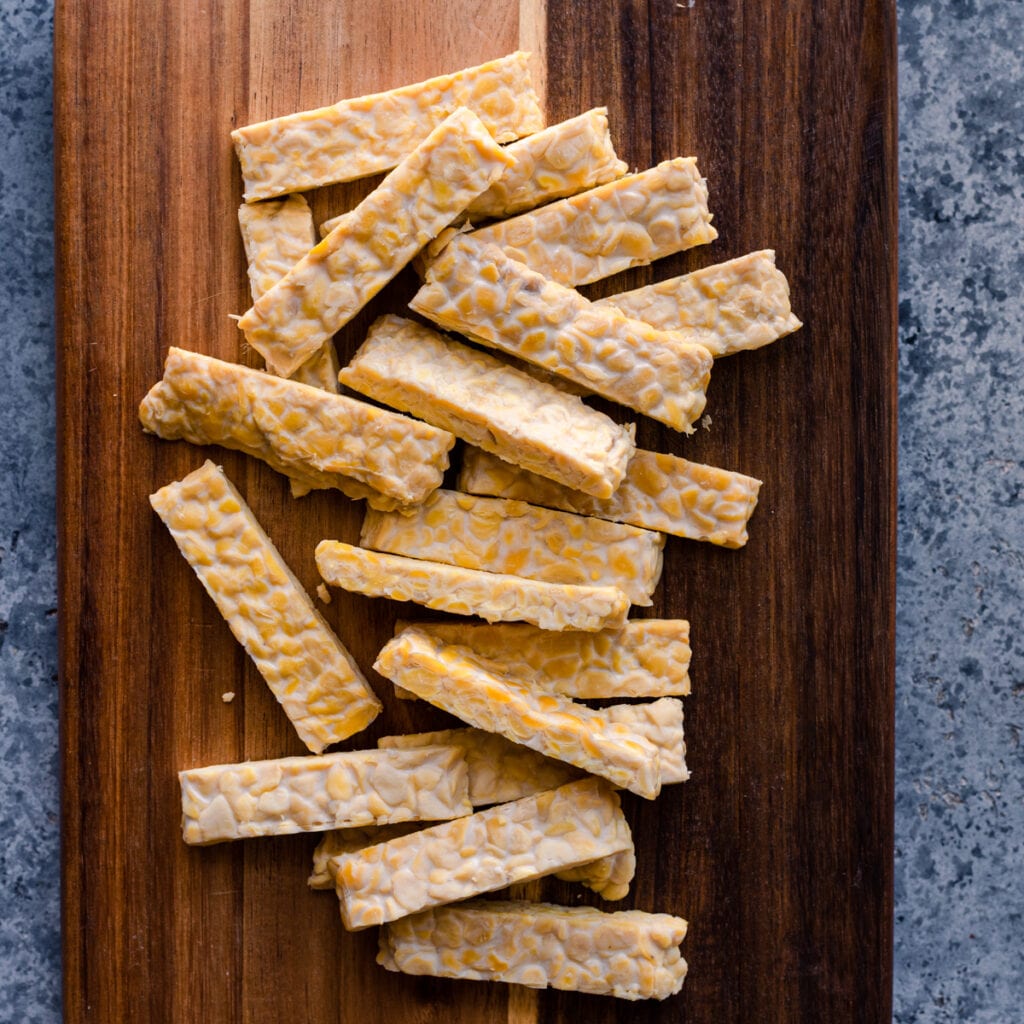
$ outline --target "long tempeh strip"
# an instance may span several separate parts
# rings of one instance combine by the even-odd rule
[[[324,833],[314,850],[312,870],[307,882],[310,888],[318,890],[335,890],[336,882],[333,859],[341,854],[356,852],[385,841],[402,836],[426,827],[422,822],[405,822],[378,826],[369,826],[334,829]]]
[[[321,541],[316,550],[317,567],[326,583],[377,598],[386,597],[396,601],[413,601],[431,608],[461,615],[477,615],[489,621],[524,621],[551,630],[571,629],[591,631],[623,625],[629,610],[629,599],[615,587],[589,587],[547,583],[514,576],[465,569],[428,561],[374,552],[336,541]]]
[[[548,279],[491,245],[480,245],[475,234],[458,236],[429,267],[424,285],[409,305],[444,328],[457,330],[484,344],[537,364],[688,434],[703,411],[712,358],[706,349],[685,343],[672,333],[661,332],[606,307],[597,307],[577,292]]]
[[[716,239],[717,235],[708,208],[708,189],[693,157],[672,159],[640,173],[631,175],[474,232],[479,242],[499,245],[508,255],[556,282],[572,288]]]
[[[443,122],[385,178],[383,182],[253,306],[238,322],[247,340],[276,372],[289,377],[408,263],[417,252],[498,177],[511,160],[494,141],[481,121],[470,111],[461,107]]]
[[[764,346],[800,328],[803,323],[791,312],[789,286],[785,276],[776,266],[774,250],[761,250],[741,257],[632,291],[617,294],[598,301],[597,305],[614,307],[628,316],[643,321],[660,330],[681,332],[687,339],[706,348],[716,358]]]
[[[621,812],[618,795],[603,780],[588,778],[524,799],[504,804],[334,859],[343,923],[351,931],[397,919],[430,907],[449,903],[547,875],[625,850],[630,844],[629,828]]]
[[[605,497],[610,496],[621,482],[627,462],[635,448],[631,427],[618,426],[608,417],[548,383],[537,380],[495,356],[473,349],[412,321],[389,315],[377,320],[349,366],[341,372],[341,380],[347,386],[444,429],[503,458],[574,489]]]
[[[335,105],[281,117],[236,129],[232,135],[244,178],[246,202],[376,174],[394,167],[456,109],[465,106],[475,113],[498,142],[507,142],[540,130],[545,124],[530,78],[526,54],[518,52],[481,65],[384,92],[341,101]]]
[[[505,573],[553,583],[614,586],[624,592],[634,605],[647,606],[661,576],[664,534],[532,505],[525,502],[473,496],[454,491],[438,490],[416,509],[392,513],[367,510],[360,535],[360,544],[365,548],[497,573]]]
[[[332,631],[224,472],[209,460],[200,469],[152,494],[149,500],[237,638],[248,653],[307,747],[316,753],[366,727],[377,715],[382,707],[350,654]]]
[[[381,929],[378,962],[389,970],[415,975],[504,982],[538,988],[546,987],[629,999],[664,999],[681,991],[688,968],[678,949],[687,931],[687,922],[679,917],[633,910],[610,913],[587,907],[565,907],[544,903],[475,900],[457,905],[433,908],[388,924]]]
[[[761,481],[739,473],[683,459],[673,455],[638,449],[631,459],[621,486],[609,500],[597,499],[520,468],[475,448],[465,450],[458,485],[461,491],[529,501],[534,503],[731,548],[741,548],[748,540],[747,526],[758,500]]]
[[[369,498],[372,503],[389,508],[422,501],[442,480],[455,439],[451,433],[348,397],[331,394],[257,370],[171,347],[165,363],[163,379],[152,388],[140,405],[139,416],[144,428],[168,440],[183,439],[197,445],[216,444],[245,452],[268,463],[272,468],[312,488],[336,488],[355,498]]]
[[[202,845],[235,839],[409,821],[439,821],[472,813],[468,798],[467,769],[460,750],[454,747],[426,747],[415,750],[371,750],[203,767],[180,772],[185,842]]]

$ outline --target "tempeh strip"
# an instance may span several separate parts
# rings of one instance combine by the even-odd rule
[[[386,171],[398,164],[454,110],[464,106],[475,113],[498,142],[508,142],[544,128],[544,119],[530,79],[526,53],[518,52],[481,65],[381,93],[343,100],[335,105],[281,117],[236,129],[232,135],[244,178],[246,202],[350,180]]]
[[[363,202],[343,217],[339,225],[251,307],[238,323],[247,340],[276,372],[289,377],[408,263],[417,252],[499,176],[511,161],[473,112],[461,107],[437,127]]]
[[[473,349],[412,321],[389,315],[377,320],[349,366],[341,372],[341,381],[347,386],[444,429],[507,460],[572,488],[607,498],[621,483],[627,461],[635,449],[632,428],[619,426],[608,417],[548,383],[541,382],[495,356]]]
[[[326,583],[370,596],[389,598],[396,601],[413,601],[431,608],[461,615],[477,615],[489,621],[526,621],[545,629],[558,630],[569,629],[591,631],[622,625],[629,611],[629,598],[616,588],[553,584],[507,575],[465,569],[428,561],[374,552],[335,541],[321,541],[316,550],[317,567]]]
[[[622,815],[618,795],[603,780],[587,778],[544,793],[507,803],[334,859],[343,923],[349,931],[380,924],[431,907],[460,900],[590,862],[626,849],[631,843],[628,825]]]
[[[671,159],[637,174],[631,175],[474,232],[480,243],[496,244],[514,259],[564,286],[575,287],[714,240],[717,236],[708,207],[708,189],[693,157]]]
[[[404,822],[395,824],[335,829],[325,832],[314,850],[312,870],[307,882],[310,888],[317,890],[335,890],[336,883],[333,859],[341,854],[356,852],[371,846],[420,830],[426,826],[420,822]]]
[[[336,488],[355,498],[368,498],[372,503],[389,508],[422,501],[442,480],[455,439],[451,433],[348,397],[331,394],[257,370],[171,347],[165,363],[163,379],[152,388],[140,405],[139,414],[144,429],[168,440],[183,439],[197,445],[216,444],[245,452],[268,463],[272,468],[312,488]]]
[[[803,323],[791,312],[789,286],[785,276],[776,266],[774,250],[761,250],[741,257],[632,291],[617,294],[598,301],[596,305],[615,307],[627,316],[643,321],[660,330],[680,332],[687,340],[703,346],[716,358],[764,346],[799,329]]]
[[[446,329],[457,330],[484,344],[528,360],[688,434],[704,408],[712,361],[708,351],[605,307],[597,307],[575,291],[548,279],[491,245],[480,245],[475,234],[456,237],[430,266],[424,284],[409,305]]]
[[[685,762],[686,747],[684,738],[682,701],[674,698],[663,698],[656,701],[615,705],[602,709],[612,723],[626,726],[648,740],[658,750],[661,784],[666,785],[688,781],[690,774]]]
[[[533,503],[732,548],[741,548],[748,540],[747,527],[758,501],[761,481],[739,473],[682,459],[673,455],[638,449],[627,467],[625,478],[616,493],[608,500],[597,499],[520,468],[475,448],[465,450],[457,487],[468,492],[529,501]]]
[[[338,639],[224,472],[209,460],[200,469],[152,494],[149,500],[239,642],[244,647],[307,747],[316,753],[368,726],[382,707],[349,652]]]
[[[475,900],[457,905],[433,908],[388,924],[381,931],[377,962],[389,970],[415,975],[503,982],[538,988],[546,987],[629,999],[664,999],[681,991],[688,968],[678,949],[687,932],[687,922],[679,917],[633,910],[610,913],[587,907],[565,907],[544,903]]]
[[[189,844],[204,845],[228,840],[409,821],[438,821],[470,814],[466,764],[458,747],[426,747],[415,750],[370,750],[209,766],[180,772],[184,839]]]
[[[360,535],[362,547],[496,573],[504,573],[552,583],[613,586],[625,593],[633,605],[648,606],[662,572],[664,534],[531,505],[525,502],[475,496],[440,489],[413,510],[391,513],[367,510]]]

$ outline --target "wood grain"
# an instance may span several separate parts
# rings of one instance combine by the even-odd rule
[[[65,1018],[70,1022],[471,1022],[494,1021],[881,1022],[890,1019],[895,388],[895,12],[888,1],[589,0],[350,2],[234,0],[213,4],[63,0],[56,24],[58,351]],[[755,474],[766,481],[747,547],[738,553],[674,540],[668,545],[665,580],[650,613],[692,620],[695,690],[686,707],[692,781],[652,802],[626,800],[640,855],[637,883],[625,905],[683,914],[692,924],[684,949],[692,968],[682,996],[657,1005],[394,976],[373,966],[373,936],[344,934],[333,898],[305,889],[312,838],[290,837],[195,850],[181,844],[176,770],[198,764],[304,750],[145,500],[153,489],[194,469],[208,453],[142,435],[135,410],[171,343],[250,362],[227,315],[247,308],[244,260],[235,215],[242,188],[227,134],[233,126],[459,68],[515,49],[521,40],[541,48],[551,120],[607,104],[619,152],[635,167],[692,152],[709,180],[718,242],[588,289],[602,295],[765,247],[775,247],[805,329],[777,345],[716,363],[709,398],[710,427],[687,439],[644,420],[640,443]],[[297,505],[272,471],[237,454],[214,450],[303,582],[316,584],[311,548],[321,537],[356,539],[361,509],[336,495],[314,494]],[[325,613],[365,667],[389,634],[395,606],[338,594]],[[444,716],[388,697],[382,722],[344,746],[365,746],[383,732],[434,727]],[[381,309],[399,310],[415,285],[406,274],[339,338],[343,359]],[[367,181],[312,194],[318,217],[352,206],[374,184]],[[570,884],[544,881],[530,892],[569,903],[600,902]]]

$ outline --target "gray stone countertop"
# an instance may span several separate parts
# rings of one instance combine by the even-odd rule
[[[1024,7],[1021,0],[900,0],[900,470],[897,638],[896,884],[894,1020],[903,1024],[1007,1024],[1024,1019],[1024,745],[1024,640],[1018,623],[1024,599]],[[56,635],[55,588],[51,81],[51,0],[0,0],[0,198],[3,245],[0,249],[0,342],[8,398],[0,405],[0,785],[0,1022],[39,1024],[60,1020],[59,948]]]

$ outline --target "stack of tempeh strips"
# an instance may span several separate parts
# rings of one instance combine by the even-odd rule
[[[400,623],[372,666],[406,699],[426,699],[468,727],[379,739],[378,749],[323,755],[323,749],[365,728],[381,711],[380,701],[222,470],[210,461],[150,500],[313,755],[181,771],[184,841],[201,845],[239,838],[323,831],[309,884],[337,891],[346,928],[382,925],[378,962],[390,970],[572,989],[629,998],[664,998],[680,990],[687,967],[678,950],[687,922],[670,915],[471,899],[551,873],[615,901],[627,895],[638,855],[616,789],[654,799],[663,785],[687,780],[681,700],[689,691],[689,626],[682,620],[626,620],[630,604],[652,605],[667,534],[742,548],[761,483],[750,477],[635,447],[633,425],[622,426],[580,398],[595,393],[688,434],[702,413],[713,359],[769,343],[800,327],[770,249],[593,303],[574,287],[714,240],[707,187],[692,156],[631,175],[614,152],[603,107],[545,129],[523,53],[451,75],[238,129],[233,135],[244,176],[246,203],[239,212],[254,304],[238,323],[270,373],[172,347],[163,376],[139,407],[144,428],[162,437],[240,449],[289,477],[294,495],[330,487],[369,504],[358,546],[325,539],[314,552],[323,580],[346,590],[483,618],[489,623]],[[414,258],[425,279],[410,308],[490,352],[398,315],[381,317],[340,375],[333,335]],[[390,170],[362,204],[322,224],[319,244],[309,206],[299,191]],[[457,491],[439,489],[457,438],[465,442]],[[394,413],[338,393],[338,381],[398,411]],[[590,709],[580,700],[655,698]]]

